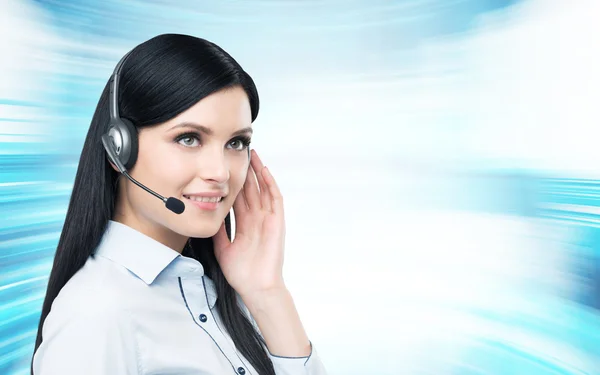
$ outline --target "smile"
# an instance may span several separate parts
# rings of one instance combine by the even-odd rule
[[[224,197],[211,197],[193,196],[189,196],[183,195],[184,198],[197,202],[212,203],[218,203],[222,201]]]

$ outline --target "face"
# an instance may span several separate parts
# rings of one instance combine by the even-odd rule
[[[183,246],[188,237],[210,237],[216,234],[243,186],[249,168],[248,145],[251,134],[251,111],[248,97],[242,88],[236,87],[213,93],[173,119],[153,127],[141,128],[139,135],[139,154],[135,165],[129,172],[137,180],[162,196],[179,198],[185,205],[185,211],[181,214],[176,214],[167,209],[163,202],[135,185],[121,175],[116,220],[121,221],[175,248]],[[204,202],[215,195],[224,197],[218,203]]]

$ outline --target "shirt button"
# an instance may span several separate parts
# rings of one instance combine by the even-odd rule
[[[241,375],[245,374],[245,369],[243,367],[239,367],[237,370],[237,372]]]
[[[199,318],[201,322],[206,322],[207,320],[207,316],[205,314],[201,314],[200,313]]]

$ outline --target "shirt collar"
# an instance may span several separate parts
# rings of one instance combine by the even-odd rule
[[[178,252],[142,233],[124,224],[109,219],[107,228],[95,253],[100,256],[110,259],[126,268],[150,286],[162,271],[167,275],[174,275],[180,277],[201,277],[205,274],[201,263],[192,258],[183,256]]]

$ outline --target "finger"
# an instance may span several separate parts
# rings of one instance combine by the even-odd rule
[[[251,163],[256,175],[258,182],[260,191],[260,195],[262,208],[268,211],[271,211],[271,199],[268,187],[265,182],[262,173],[264,166],[261,160],[255,150],[253,148],[252,152]]]
[[[260,194],[256,176],[254,171],[249,164],[245,182],[243,187],[245,199],[249,209],[260,208]]]
[[[236,198],[233,204],[234,213],[236,217],[240,217],[244,215],[248,210],[247,202],[246,201],[244,191],[242,188],[236,197]]]
[[[284,214],[283,197],[279,188],[276,182],[269,169],[266,166],[263,170],[263,178],[268,187],[269,192],[271,197],[271,203],[272,211],[275,213],[283,216]]]

